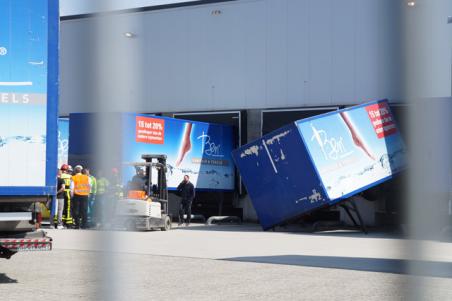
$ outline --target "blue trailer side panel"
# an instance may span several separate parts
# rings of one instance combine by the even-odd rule
[[[99,161],[97,156],[103,156],[102,159],[109,161],[112,167],[118,168],[121,164],[122,160],[121,145],[122,141],[121,130],[122,115],[118,113],[104,113],[100,114],[82,113],[72,113],[69,118],[69,152],[68,161],[72,166],[79,165],[92,169],[95,174],[99,172]],[[108,131],[110,135],[108,142],[108,149],[112,150],[107,154],[99,154],[98,145],[99,141],[98,136],[106,133],[103,131]],[[101,123],[100,119],[104,121],[108,120],[108,128],[100,130]],[[109,171],[105,169],[104,174],[108,175]]]
[[[59,118],[58,121],[58,167],[60,167],[64,164],[68,164],[68,158],[69,152],[68,154],[69,146],[69,118]]]
[[[235,187],[235,169],[231,155],[234,144],[232,127],[224,125],[141,114],[123,114],[123,162],[140,162],[142,154],[167,154],[168,171],[167,175],[168,189],[175,190],[185,175],[189,175],[191,181],[197,190],[222,191],[232,191]],[[129,165],[123,169],[123,178],[125,182],[131,179],[135,172]],[[186,146],[188,151],[183,151]]]
[[[328,205],[328,201],[324,193],[310,158],[295,124],[291,124],[266,135],[252,143],[233,151],[233,158],[240,171],[244,183],[250,196],[262,226],[264,230],[280,224],[290,219],[324,206]]]
[[[59,26],[60,22],[59,17],[59,0],[47,0],[48,14],[48,47],[47,54],[48,58],[47,83],[47,142],[46,171],[46,186],[50,188],[54,195],[56,192],[56,174],[58,159],[58,115],[59,93]]]
[[[23,196],[39,196],[55,194],[57,159],[57,123],[58,101],[58,53],[59,9],[57,0],[0,0],[0,139],[0,195]]]
[[[107,144],[110,150],[108,161],[110,166],[121,170],[122,184],[126,185],[136,173],[135,169],[124,162],[142,162],[141,155],[146,154],[167,154],[167,164],[168,168],[167,177],[169,189],[174,191],[186,173],[189,177],[197,190],[222,191],[232,191],[235,187],[235,169],[232,159],[231,151],[234,147],[232,127],[223,125],[201,122],[189,121],[146,114],[124,113],[99,114],[79,113],[70,115],[69,164],[74,165],[79,164],[92,168],[95,175],[99,171],[96,167],[96,152],[95,148],[97,141],[91,140],[101,133],[96,130],[98,119],[108,120],[108,131],[114,135]],[[185,152],[182,151],[184,147],[184,141],[187,142]],[[105,175],[109,171],[104,171]]]

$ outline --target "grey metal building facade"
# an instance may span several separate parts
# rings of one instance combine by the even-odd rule
[[[253,140],[274,127],[302,117],[372,100],[386,98],[398,105],[406,100],[404,73],[411,61],[416,60],[416,44],[411,37],[417,36],[409,22],[417,22],[415,17],[406,12],[406,0],[239,0],[235,1],[195,1],[190,3],[135,9],[100,15],[63,16],[61,27],[61,116],[76,112],[89,112],[99,110],[96,99],[110,104],[107,110],[158,113],[171,116],[184,117],[230,123],[238,129],[238,144]],[[439,47],[423,50],[423,55],[431,56],[431,63],[425,69],[424,77],[439,73],[441,80],[432,84],[430,96],[451,96],[451,76],[450,63],[452,39],[442,40],[451,31],[443,19],[430,21],[432,34],[430,42]],[[235,197],[234,206],[243,208],[245,218],[254,219],[255,215],[247,196]],[[432,14],[452,8],[446,0],[436,0]],[[423,80],[414,76],[410,81]]]

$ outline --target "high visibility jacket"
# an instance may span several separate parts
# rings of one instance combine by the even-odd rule
[[[90,186],[91,184],[90,194],[92,194],[96,195],[97,193],[97,181],[95,177],[91,175],[89,176],[90,180]]]
[[[73,193],[76,195],[84,196],[88,196],[90,192],[90,188],[89,177],[86,175],[80,174],[77,174],[72,177],[73,185]]]
[[[61,175],[61,179],[63,179],[65,184],[65,191],[70,191],[70,188],[72,176],[68,174],[64,173]]]
[[[102,194],[106,193],[107,190],[110,184],[108,180],[104,177],[101,177],[96,181],[97,185],[97,194],[101,195]]]

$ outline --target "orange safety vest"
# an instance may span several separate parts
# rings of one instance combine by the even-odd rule
[[[89,179],[90,178],[86,175],[81,174],[77,174],[72,177],[72,179],[74,187],[74,193],[75,195],[88,196],[90,192]]]

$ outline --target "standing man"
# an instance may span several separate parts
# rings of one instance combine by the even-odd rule
[[[111,186],[110,187],[113,194],[116,200],[122,198],[123,196],[123,187],[121,183],[119,172],[118,168],[114,167],[111,171],[111,175],[110,182]]]
[[[104,208],[103,212],[104,216],[104,228],[107,228],[112,225],[115,211],[116,207],[117,200],[121,199],[124,195],[123,190],[123,186],[121,183],[121,181],[118,168],[113,167],[109,176],[109,189],[106,197],[106,201],[104,201]]]
[[[72,209],[73,205],[71,202],[71,188],[70,190],[72,179],[72,175],[70,166],[66,164],[63,164],[60,169],[61,169],[62,174],[61,175],[61,179],[65,182],[64,201],[63,217],[62,219],[64,224],[69,227],[73,225]]]
[[[74,205],[74,224],[76,228],[87,228],[87,218],[88,200],[91,188],[89,178],[86,174],[82,174],[83,166],[77,165],[74,170],[76,174],[72,177],[71,190],[71,194]]]
[[[105,224],[106,214],[105,215],[106,206],[106,202],[108,202],[108,194],[110,183],[106,177],[104,175],[102,171],[99,171],[98,175],[99,177],[96,182],[97,184],[97,192],[96,201],[94,205],[95,206],[95,210],[94,210],[96,214],[95,218],[97,223],[95,227],[100,227],[101,224]]]
[[[128,190],[140,190],[146,191],[147,177],[146,179],[145,173],[143,168],[137,167],[136,169],[136,173],[129,184]]]
[[[57,187],[56,204],[51,206],[53,207],[52,208],[50,218],[50,224],[52,229],[53,227],[55,213],[57,216],[57,229],[64,229],[63,225],[62,220],[64,206],[65,192],[66,187],[65,186],[65,181],[61,178],[62,174],[61,170],[58,170],[57,177]]]
[[[186,226],[190,226],[191,216],[191,206],[195,196],[195,192],[194,185],[190,182],[189,177],[188,175],[185,175],[183,181],[178,185],[177,190],[182,199],[180,204],[179,217],[179,225],[180,227],[183,223],[184,219],[184,215],[185,213],[187,217],[186,222]]]
[[[97,191],[97,182],[96,178],[92,175],[91,175],[90,171],[87,167],[85,170],[86,175],[89,177],[90,181],[90,185],[91,187],[89,196],[88,205],[89,220],[90,226],[95,226],[97,222],[96,219],[96,206],[95,206]]]

